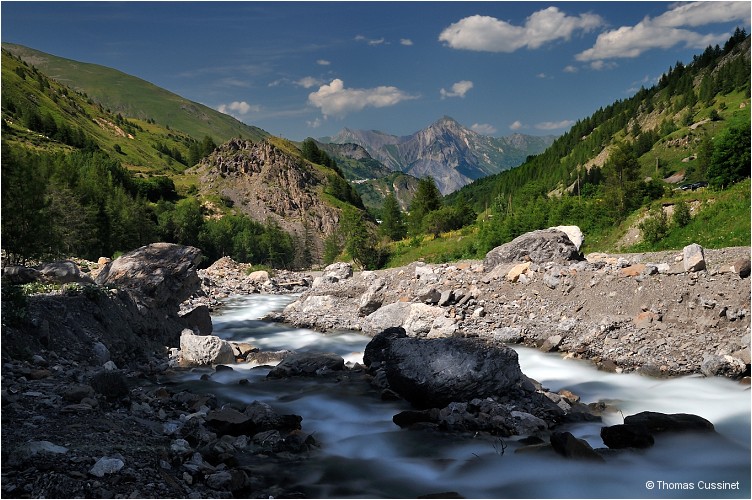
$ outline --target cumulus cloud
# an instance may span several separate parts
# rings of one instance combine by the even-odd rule
[[[516,26],[493,17],[477,15],[466,17],[444,29],[439,37],[439,41],[445,42],[451,48],[467,50],[510,53],[522,48],[536,49],[547,43],[558,40],[568,40],[577,32],[588,32],[603,25],[604,21],[599,15],[587,13],[576,16],[569,16],[552,6],[534,13],[527,18],[524,25]]]
[[[252,111],[258,111],[260,110],[259,106],[254,106],[249,104],[245,101],[234,101],[228,104],[221,104],[216,108],[219,112],[235,116],[238,115],[245,115]]]
[[[332,63],[329,61],[324,59],[320,59],[316,61],[317,64],[323,66],[328,66]]]
[[[675,5],[663,14],[654,18],[646,17],[634,26],[624,26],[600,34],[597,38],[594,46],[576,55],[577,60],[586,62],[618,58],[634,58],[651,49],[666,49],[682,44],[688,48],[701,49],[719,43],[728,38],[729,34],[703,34],[686,28],[692,28],[720,22],[728,22],[736,20],[748,22],[750,14],[749,3],[731,1],[729,2],[695,2]]]
[[[544,122],[536,124],[535,128],[539,130],[548,130],[546,131],[561,129],[570,128],[576,122],[572,120],[563,120],[558,122]]]
[[[508,126],[512,130],[519,130],[523,128],[524,126],[518,119]]]
[[[360,111],[367,107],[381,108],[395,105],[402,101],[418,98],[392,86],[381,86],[369,89],[345,88],[344,83],[341,79],[333,79],[329,85],[323,85],[315,92],[310,93],[308,97],[309,103],[320,109],[324,116],[343,116],[350,112]]]
[[[406,46],[412,46],[413,44],[413,40],[404,38],[400,40],[400,44]]]
[[[465,94],[471,89],[472,89],[474,85],[472,81],[463,80],[452,85],[451,89],[452,90],[448,91],[444,88],[440,89],[441,98],[444,99],[448,97],[457,97],[464,98]]]
[[[578,71],[577,67],[576,67],[572,65],[568,65],[564,67],[563,71],[566,73],[577,73]]]
[[[474,123],[470,128],[477,133],[484,135],[492,135],[496,133],[497,129],[490,124],[484,124]]]

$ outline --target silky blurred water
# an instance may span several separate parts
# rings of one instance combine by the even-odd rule
[[[660,381],[635,374],[615,374],[598,371],[591,364],[525,348],[517,348],[523,372],[554,392],[565,388],[580,396],[585,403],[604,401],[621,410],[606,413],[603,423],[576,424],[566,429],[596,447],[604,447],[599,435],[601,426],[621,423],[624,416],[643,411],[697,414],[713,422],[718,432],[711,435],[657,436],[655,446],[645,451],[620,453],[609,457],[604,464],[568,460],[549,452],[514,453],[521,445],[512,438],[500,441],[424,431],[402,430],[391,421],[393,415],[410,407],[407,402],[384,402],[366,382],[325,379],[266,380],[269,368],[237,364],[234,371],[215,372],[208,381],[199,381],[202,370],[182,374],[183,380],[215,393],[223,401],[251,402],[255,400],[265,401],[281,412],[302,415],[304,432],[313,433],[321,447],[316,457],[296,465],[297,484],[289,485],[310,497],[371,498],[405,498],[452,491],[468,498],[750,498],[750,387],[720,378],[688,377]],[[231,299],[220,313],[213,316],[215,334],[228,340],[248,342],[265,350],[283,350],[335,352],[351,362],[359,362],[369,338],[351,331],[324,334],[258,320],[269,312],[280,310],[295,297],[252,295]],[[739,486],[737,490],[702,489],[713,483]],[[252,383],[240,385],[239,379],[247,379]],[[680,484],[694,489],[675,489]],[[652,480],[653,490],[646,486]]]

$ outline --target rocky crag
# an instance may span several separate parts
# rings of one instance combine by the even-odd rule
[[[261,222],[272,220],[289,233],[295,235],[300,248],[307,246],[315,261],[319,260],[323,250],[323,240],[338,227],[341,211],[323,200],[323,189],[328,185],[327,172],[313,167],[310,163],[286,153],[281,149],[266,141],[256,143],[240,139],[233,139],[218,148],[194,168],[201,180],[200,189],[203,194],[218,194],[242,212]]]

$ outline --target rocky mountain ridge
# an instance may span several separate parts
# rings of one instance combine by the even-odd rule
[[[395,136],[380,131],[344,129],[328,141],[339,144],[353,143],[360,145],[373,157],[392,170],[402,171],[419,178],[432,175],[443,195],[452,192],[476,179],[520,165],[528,155],[540,153],[553,141],[553,136],[539,137],[517,134],[501,138],[481,135],[463,126],[450,117],[445,116],[426,128],[407,136]]]

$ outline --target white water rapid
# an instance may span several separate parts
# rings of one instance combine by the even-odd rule
[[[410,407],[407,402],[383,402],[367,383],[314,379],[266,380],[269,368],[234,365],[235,370],[215,373],[201,388],[215,392],[221,401],[265,401],[281,412],[301,415],[303,432],[313,433],[321,448],[317,455],[298,464],[293,476],[299,479],[293,486],[310,498],[414,498],[421,495],[454,492],[467,498],[750,498],[750,388],[725,379],[696,377],[659,380],[632,374],[613,374],[597,371],[591,364],[524,348],[517,348],[523,372],[554,392],[565,388],[580,396],[585,403],[603,401],[620,410],[605,414],[603,423],[580,424],[566,428],[578,437],[587,439],[593,447],[604,447],[599,435],[600,427],[623,422],[621,417],[646,410],[670,413],[695,413],[713,422],[718,434],[657,436],[655,446],[645,451],[627,451],[610,455],[604,464],[569,460],[551,453],[514,453],[522,446],[512,438],[496,441],[434,432],[402,430],[391,421],[393,415]],[[254,295],[230,300],[224,310],[213,317],[215,334],[228,340],[246,341],[265,350],[306,350],[338,353],[348,361],[359,361],[369,338],[352,332],[326,334],[258,321],[264,314],[283,308],[294,297]],[[184,374],[185,380],[199,385],[200,370]],[[246,377],[250,384],[236,383]]]

